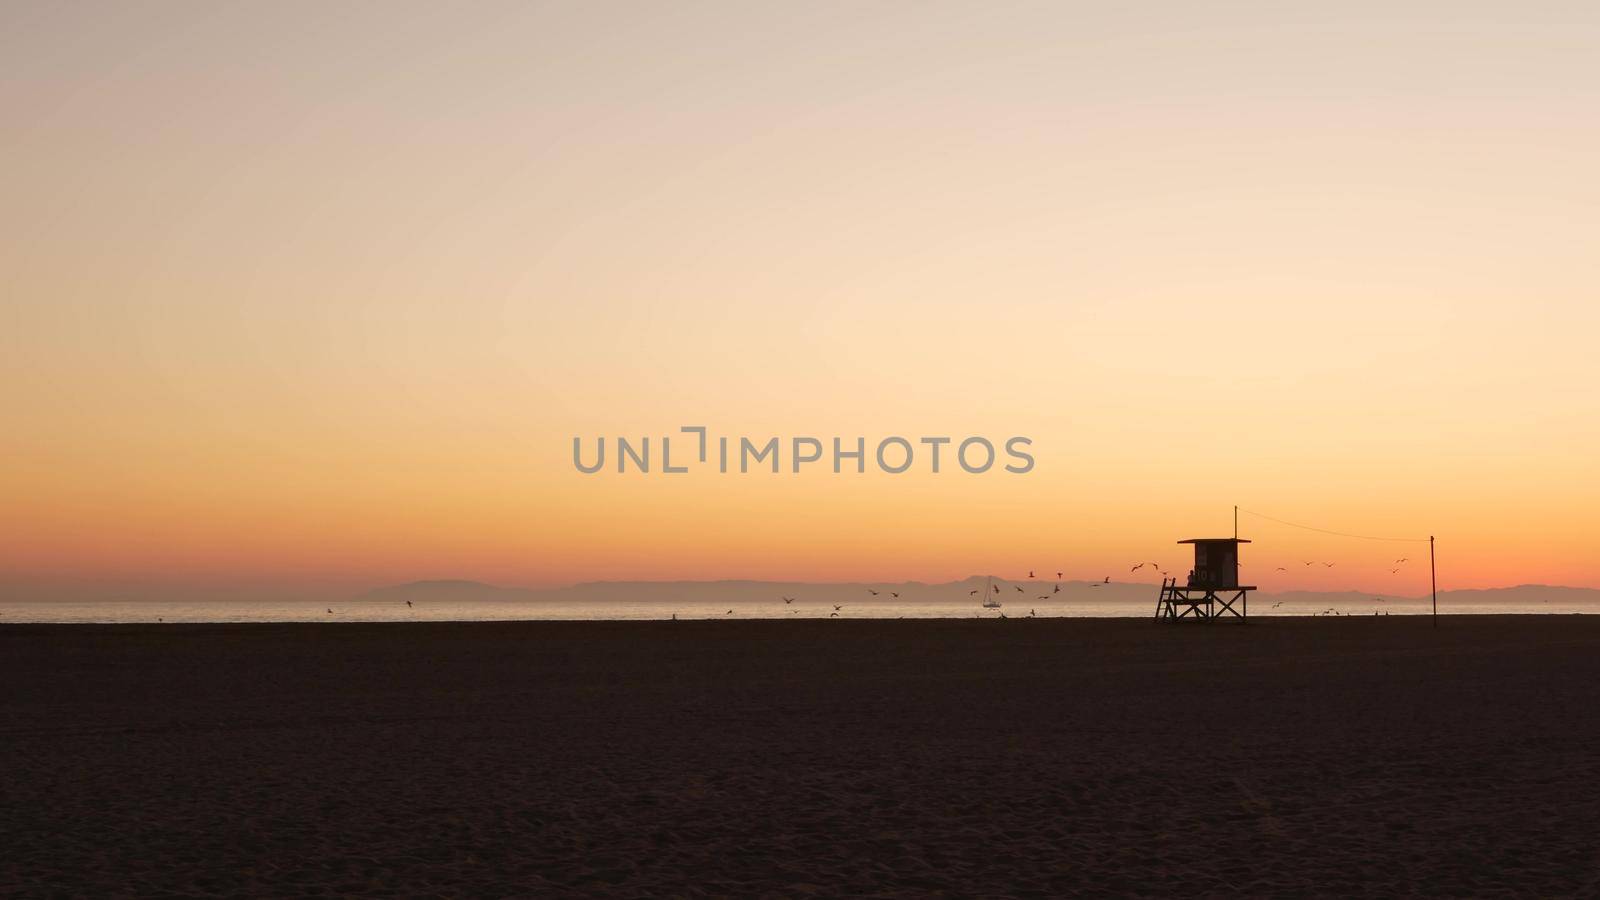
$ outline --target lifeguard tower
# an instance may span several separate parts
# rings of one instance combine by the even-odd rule
[[[1243,620],[1247,619],[1247,596],[1254,586],[1239,585],[1239,545],[1251,541],[1235,538],[1198,538],[1179,541],[1194,546],[1194,567],[1181,585],[1178,578],[1164,579],[1156,610],[1156,620],[1161,621],[1175,621],[1188,618],[1203,621],[1209,621],[1230,616]]]

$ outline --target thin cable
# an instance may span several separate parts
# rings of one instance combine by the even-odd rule
[[[1280,519],[1247,509],[1239,506],[1239,511],[1286,526],[1331,535],[1359,539],[1387,542],[1427,543],[1430,539],[1424,538],[1380,537],[1348,533],[1318,528]]]

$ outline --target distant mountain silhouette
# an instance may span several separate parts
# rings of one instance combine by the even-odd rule
[[[1556,586],[1536,584],[1526,584],[1500,588],[1444,591],[1439,594],[1441,603],[1448,599],[1453,602],[1518,603],[1544,602],[1568,604],[1586,604],[1600,601],[1600,590],[1587,588]]]

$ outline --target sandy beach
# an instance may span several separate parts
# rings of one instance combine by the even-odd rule
[[[0,894],[55,894],[836,895],[1309,894],[1593,896],[1600,886],[1600,617],[1443,617],[1276,619],[1238,627],[1164,627],[1137,620],[770,621],[0,627]]]

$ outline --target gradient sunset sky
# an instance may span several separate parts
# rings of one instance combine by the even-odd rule
[[[137,3],[0,5],[0,293],[0,587],[10,596],[139,596],[183,592],[335,593],[426,577],[540,586],[598,579],[936,580],[1037,569],[1089,578],[1181,552],[1176,539],[1230,533],[1232,504],[1335,530],[1440,538],[1441,589],[1539,582],[1599,587],[1600,491],[1600,8],[1592,3],[255,3]],[[583,475],[573,469],[571,439],[672,434],[686,424],[729,435],[1032,437],[1032,473],[783,474]],[[1261,586],[1423,593],[1425,570],[1387,571],[1410,548],[1303,533],[1245,517],[1246,559]],[[1341,562],[1273,579],[1271,567],[1313,557]]]

